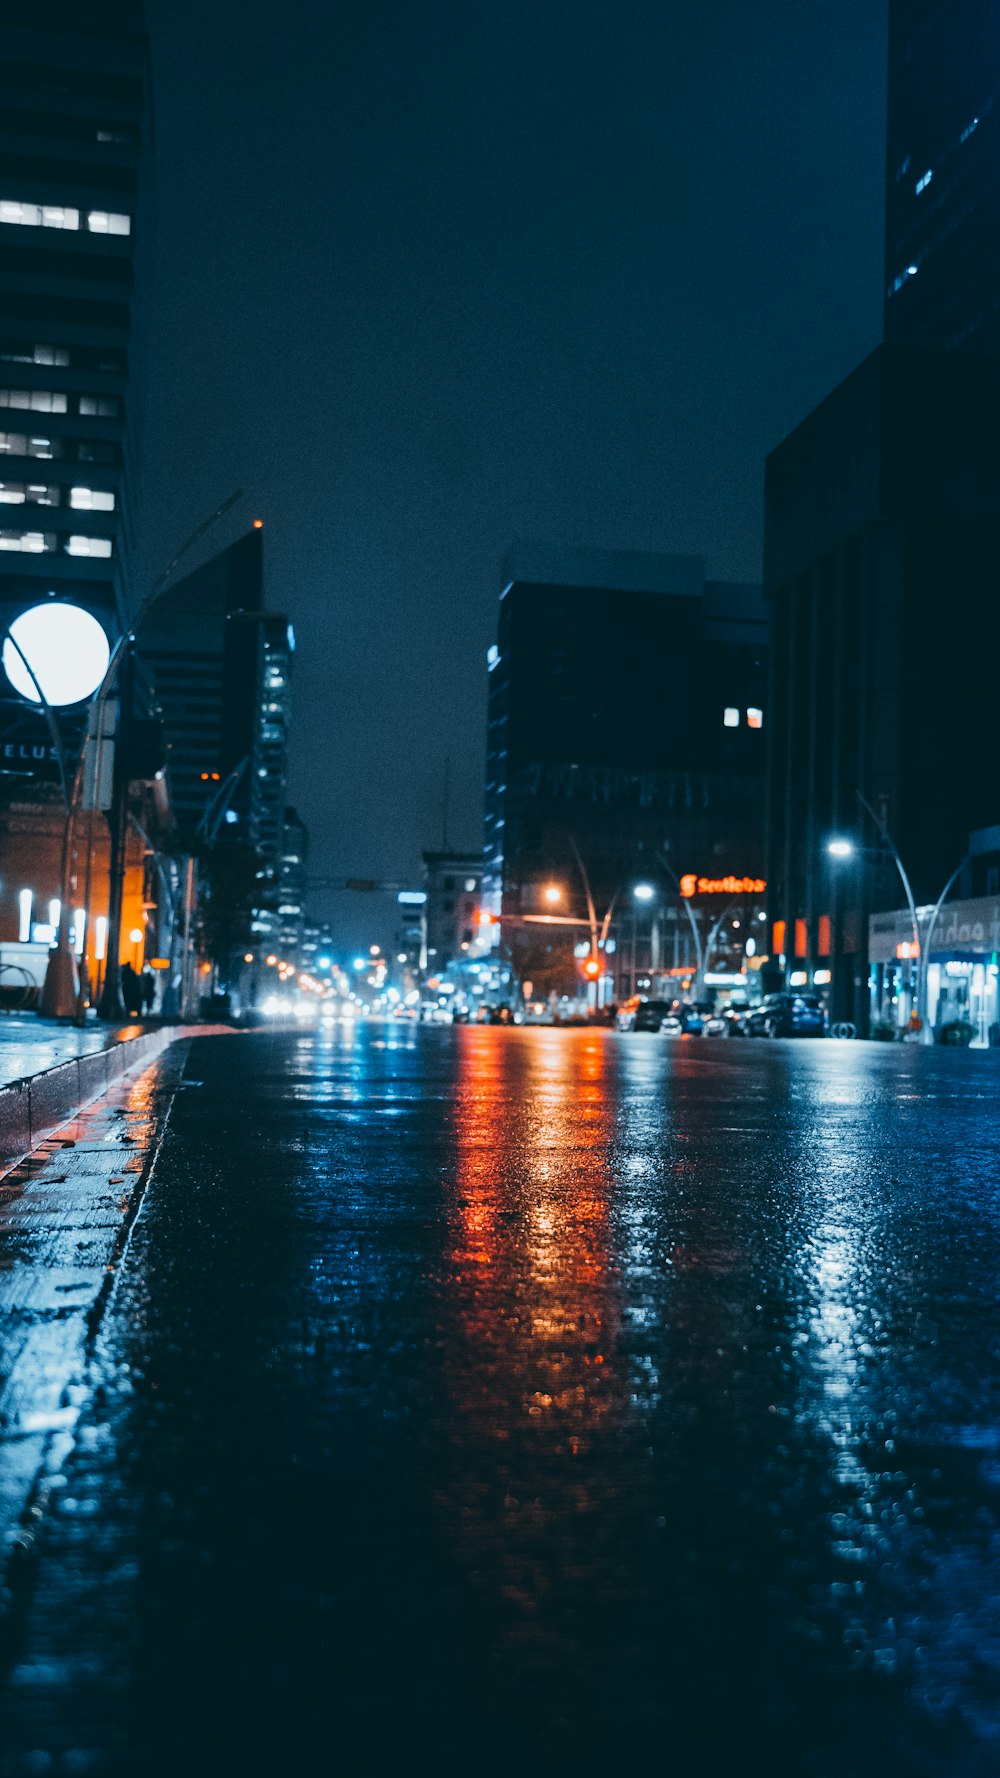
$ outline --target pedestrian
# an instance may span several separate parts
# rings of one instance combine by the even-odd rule
[[[121,967],[121,991],[126,1010],[132,1017],[138,1017],[141,1011],[143,995],[143,988],[141,979],[130,962],[126,961]]]
[[[143,968],[140,980],[142,1006],[147,1016],[152,1012],[156,993],[156,980],[151,967],[147,963]]]

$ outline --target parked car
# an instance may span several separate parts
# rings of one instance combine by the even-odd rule
[[[708,1037],[741,1037],[747,1035],[747,1022],[751,1009],[749,1002],[743,1001],[734,1001],[724,1008],[713,1013],[704,1023],[702,1035]]]
[[[624,1001],[618,1008],[615,1017],[615,1025],[618,1030],[626,1031],[633,1029],[637,1010],[642,1003],[642,997],[637,994]]]
[[[816,996],[787,992],[768,995],[747,1017],[746,1028],[748,1035],[774,1038],[797,1036],[819,1037],[825,1035],[826,1021],[823,1004]]]
[[[661,999],[641,1000],[635,1010],[632,1025],[632,1030],[659,1032],[671,1011],[671,1002]]]
[[[664,1032],[668,1035],[699,1034],[703,1032],[706,1024],[713,1014],[712,1003],[703,1001],[675,1001],[663,1026]]]

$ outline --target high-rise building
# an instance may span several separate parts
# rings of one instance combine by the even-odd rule
[[[220,786],[242,759],[246,761],[241,778],[217,811],[221,819],[234,812],[245,833],[248,825],[250,781],[249,756],[252,746],[252,711],[256,711],[255,660],[226,675],[227,654],[232,655],[230,620],[240,613],[259,614],[263,608],[263,533],[256,527],[171,588],[152,609],[144,625],[140,641],[142,659],[153,680],[167,732],[171,801],[179,823],[193,831],[214,820],[212,808],[222,795]]]
[[[1000,559],[1000,527],[995,492],[1000,479],[1000,445],[991,421],[1000,403],[1000,361],[958,353],[902,351],[881,347],[770,455],[766,470],[765,580],[772,611],[768,875],[772,957],[792,986],[825,987],[835,1018],[868,1027],[868,916],[900,905],[902,886],[865,803],[886,824],[910,877],[918,903],[932,905],[962,858],[970,829],[988,826],[998,807],[989,770],[994,724],[992,699],[982,694],[979,651],[991,637]],[[835,838],[852,842],[851,858],[838,861],[827,848]]]
[[[490,651],[483,907],[508,922],[549,911],[544,890],[555,881],[566,889],[563,908],[580,900],[580,860],[599,911],[623,897],[638,874],[669,881],[691,873],[713,883],[731,875],[758,879],[762,870],[766,703],[766,623],[762,594],[754,587],[706,580],[703,558],[518,548],[505,563],[497,643]]]
[[[889,345],[965,349],[989,353],[1000,352],[1000,31],[993,0],[890,0],[888,140],[886,200],[885,337]]]
[[[258,885],[251,932],[262,940],[277,939],[287,790],[287,756],[291,710],[291,674],[295,638],[287,617],[264,610],[263,531],[257,526],[176,585],[154,607],[140,637],[140,656],[153,684],[162,711],[167,741],[167,771],[174,808],[185,828],[206,840],[227,839],[245,844],[257,853]]]
[[[137,263],[142,253],[150,110],[147,44],[139,0],[98,0],[84,8],[55,1],[34,22],[26,9],[4,25],[0,78],[0,623],[3,630],[30,605],[56,598],[87,607],[115,636],[128,596],[136,401]],[[54,776],[42,719],[10,694],[5,679],[0,701],[3,771]],[[75,739],[71,711],[63,720],[68,739]]]
[[[278,905],[277,941],[282,957],[289,961],[299,961],[306,965],[303,944],[305,928],[305,906],[307,883],[308,833],[305,823],[291,805],[285,807]]]
[[[976,641],[988,634],[1000,555],[995,493],[1000,471],[994,421],[1000,389],[1000,42],[995,8],[985,0],[890,0],[884,345],[849,377],[769,456],[765,492],[765,585],[770,601],[772,666],[768,869],[773,985],[821,987],[835,1016],[866,1030],[875,989],[870,967],[869,918],[898,907],[904,891],[876,822],[884,822],[920,902],[933,903],[962,856],[968,831],[996,820],[996,799],[981,765],[990,748],[989,705],[974,691]],[[838,835],[853,846],[849,862],[831,857],[827,842]],[[912,935],[899,967],[909,969]]]

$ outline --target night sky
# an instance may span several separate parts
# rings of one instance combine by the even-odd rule
[[[291,795],[312,829],[312,871],[415,879],[421,847],[440,844],[444,760],[451,755],[451,843],[480,847],[487,648],[495,633],[500,558],[513,539],[704,554],[716,577],[760,578],[763,455],[879,341],[886,9],[870,0],[530,0],[257,4],[243,0],[148,0],[156,101],[155,289],[151,307],[144,544],[149,574],[234,486],[249,491],[240,522],[264,518],[269,605],[289,611],[298,637]],[[335,918],[347,942],[390,937],[386,903],[316,896],[313,911]]]

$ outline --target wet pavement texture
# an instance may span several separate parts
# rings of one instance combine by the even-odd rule
[[[67,1321],[47,1286],[35,1302],[19,1284],[75,1239],[109,1282],[88,1278],[82,1344],[18,1370],[16,1417],[58,1412],[20,1519],[6,1602],[0,1741],[4,1773],[192,1774],[599,1773],[625,1763],[683,1778],[763,1772],[786,1778],[994,1774],[1000,1766],[999,1056],[826,1042],[750,1044],[578,1030],[364,1027],[178,1045],[114,1110],[137,1155],[116,1234],[105,1172],[93,1171],[94,1223],[58,1222],[55,1149],[22,1185],[42,1198],[15,1229],[19,1184],[8,1187],[4,1284],[8,1313]],[[0,1464],[24,1442],[11,1418]]]
[[[138,1035],[144,1026],[133,1023],[119,1028],[93,1023],[79,1028],[56,1019],[44,1019],[30,1013],[0,1013],[0,1086],[32,1076],[66,1061],[108,1048],[120,1040]]]

